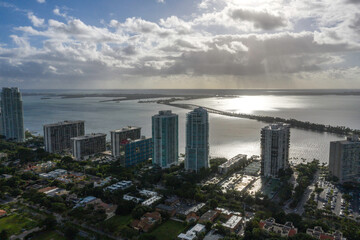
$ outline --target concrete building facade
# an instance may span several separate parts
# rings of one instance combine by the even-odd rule
[[[100,133],[92,133],[94,134],[89,134],[82,136],[71,138],[72,153],[74,157],[78,160],[82,159],[97,153],[104,152],[106,149],[106,134]]]
[[[330,142],[329,166],[329,170],[332,174],[338,178],[341,183],[348,182],[360,182],[360,140],[358,136],[349,136],[346,140],[340,141],[336,141]]]
[[[218,172],[221,174],[225,174],[230,170],[239,166],[247,161],[247,155],[243,154],[239,154],[234,157],[230,159],[224,163],[218,166]]]
[[[112,156],[115,157],[119,157],[121,152],[121,145],[123,141],[127,141],[129,139],[133,140],[140,139],[141,135],[141,128],[139,127],[133,126],[129,126],[116,130],[110,132],[111,136]]]
[[[261,175],[267,177],[278,177],[279,170],[288,168],[290,141],[290,125],[282,123],[276,123],[262,128],[261,133]]]
[[[173,165],[178,165],[178,115],[172,113],[170,109],[167,111],[159,111],[159,114],[154,115],[152,118],[152,127],[153,149],[153,164],[161,167],[162,168],[167,168]]]
[[[1,133],[5,136],[7,140],[12,140],[18,142],[23,142],[25,139],[24,123],[23,114],[23,108],[22,97],[20,92],[18,88],[9,88],[3,87],[1,94]]]
[[[78,120],[80,121],[65,121],[52,124],[47,124],[43,126],[44,134],[44,143],[46,151],[52,153],[57,153],[72,148],[71,142],[71,138],[85,135],[85,121]]]
[[[198,172],[202,168],[209,168],[210,165],[209,160],[209,126],[208,113],[204,108],[199,107],[188,113],[186,117],[186,140],[185,169]]]

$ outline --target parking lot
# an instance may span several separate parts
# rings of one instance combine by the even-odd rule
[[[331,211],[338,216],[343,217],[357,218],[359,215],[359,210],[360,194],[359,190],[346,191],[342,188],[320,179],[318,183],[319,187],[324,189],[319,196],[315,196],[315,200],[318,201],[318,208],[320,209],[327,210]],[[348,201],[349,197],[352,200]]]

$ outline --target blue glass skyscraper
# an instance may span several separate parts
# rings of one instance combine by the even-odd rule
[[[174,114],[169,110],[167,111],[159,111],[159,114],[154,115],[152,118],[152,127],[153,149],[153,164],[160,166],[162,168],[167,168],[173,165],[178,165],[178,115]]]
[[[1,94],[1,111],[2,129],[2,133],[6,138],[6,139],[15,141],[19,142],[23,142],[25,140],[25,136],[23,118],[23,107],[21,94],[18,88],[7,88],[3,87]]]
[[[186,123],[186,145],[185,168],[187,170],[194,171],[198,172],[201,168],[209,168],[209,129],[208,112],[204,109],[200,107],[195,109],[187,114]]]

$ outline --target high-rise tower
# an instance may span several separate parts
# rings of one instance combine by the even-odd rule
[[[153,148],[153,164],[160,166],[162,168],[167,168],[178,163],[178,115],[174,114],[169,110],[167,111],[159,111],[159,114],[154,115],[152,118],[152,126]]]
[[[209,168],[209,129],[208,112],[204,109],[200,107],[195,109],[187,114],[186,123],[186,146],[185,165],[185,169],[198,172],[202,168]]]
[[[268,177],[278,177],[279,170],[288,168],[289,151],[290,143],[290,124],[279,123],[275,124],[272,124],[261,129],[261,175]]]
[[[141,135],[141,127],[129,126],[117,130],[111,131],[111,140],[112,152],[112,156],[117,157],[119,157],[121,153],[121,145],[123,141],[127,141],[129,139],[133,140],[140,139]]]
[[[21,94],[18,88],[2,88],[1,97],[1,106],[2,130],[2,134],[9,140],[13,140],[19,142],[23,142],[25,139],[24,125],[23,118],[23,107]]]
[[[349,136],[346,140],[330,142],[329,166],[329,170],[331,174],[337,177],[341,183],[348,182],[360,182],[360,139],[356,136]]]
[[[52,124],[47,124],[43,126],[44,132],[44,140],[45,150],[51,153],[57,153],[66,150],[70,150],[72,146],[71,143],[71,138],[85,135],[85,121],[79,120],[77,121],[65,121]]]

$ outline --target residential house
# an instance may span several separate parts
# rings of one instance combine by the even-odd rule
[[[186,222],[190,223],[192,222],[196,222],[199,218],[199,216],[194,212],[190,212],[186,217]]]
[[[242,222],[242,217],[235,215],[234,215],[230,217],[231,218],[227,220],[227,222],[222,224],[222,226],[223,226],[231,232],[233,233],[238,231],[242,225],[243,221]]]
[[[209,210],[206,212],[200,217],[199,222],[199,223],[214,222],[214,220],[218,217],[220,213],[217,211],[213,210]]]
[[[194,227],[189,230],[184,234],[184,233],[179,234],[178,237],[179,240],[193,240],[197,239],[200,233],[206,232],[206,228],[205,225],[200,224],[196,224]]]
[[[166,205],[164,204],[158,204],[156,207],[156,211],[160,212],[164,212],[169,214],[172,218],[175,215],[176,211],[175,207]]]
[[[0,218],[3,217],[5,217],[7,214],[8,213],[4,210],[0,209]]]
[[[134,220],[131,224],[132,227],[136,230],[144,232],[148,232],[152,229],[153,229],[155,225],[161,223],[161,215],[159,212],[155,211],[156,212],[148,212],[143,215],[140,220]]]
[[[313,228],[315,229],[310,229],[309,227],[306,231],[306,234],[310,235],[315,238],[323,240],[346,240],[346,238],[344,238],[342,233],[339,231],[335,231],[335,232],[331,234],[329,233],[325,233],[321,227],[319,226],[317,226]]]
[[[276,223],[274,218],[270,218],[266,220],[261,220],[259,224],[260,229],[262,229],[268,232],[273,232],[279,234],[283,237],[291,237],[297,234],[297,228],[295,228],[292,222],[286,222],[283,226],[283,224]]]

